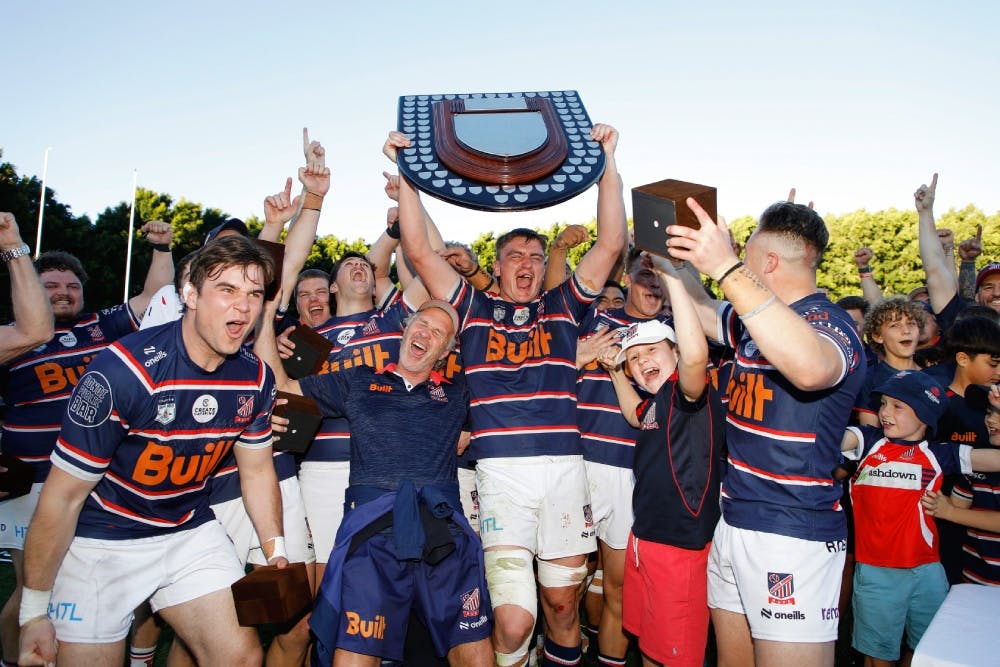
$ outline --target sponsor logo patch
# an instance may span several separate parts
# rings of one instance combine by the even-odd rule
[[[218,404],[216,399],[212,396],[207,394],[203,394],[196,399],[192,408],[192,417],[199,423],[206,423],[212,420],[218,412]]]
[[[88,428],[99,426],[109,418],[113,403],[110,384],[106,377],[98,372],[90,372],[85,374],[73,392],[67,411],[70,420],[77,425]]]
[[[176,406],[173,398],[162,400],[157,404],[157,411],[155,421],[165,426],[173,422],[176,415]]]

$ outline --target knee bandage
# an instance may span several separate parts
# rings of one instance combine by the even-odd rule
[[[592,593],[599,595],[603,595],[603,570],[599,569],[594,572],[588,583],[587,592]]]
[[[539,584],[547,588],[577,586],[583,582],[587,575],[587,568],[586,564],[575,567],[560,565],[549,561],[539,560],[537,565],[538,579]]]
[[[534,557],[530,551],[523,549],[485,551],[484,556],[485,572],[492,604],[494,608],[504,605],[514,605],[527,611],[532,618],[536,618],[537,598],[534,573],[532,568]],[[529,632],[523,644],[512,653],[495,653],[496,664],[500,667],[509,667],[518,663],[527,655],[532,632]]]

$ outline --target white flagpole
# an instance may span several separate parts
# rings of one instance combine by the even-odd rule
[[[132,249],[134,234],[134,213],[137,183],[137,170],[133,169],[133,183],[127,241],[126,260],[125,281],[123,303],[128,302],[131,265]]]
[[[46,188],[47,168],[49,153],[53,147],[47,147],[44,154],[43,175],[41,187],[40,201],[36,237],[36,244],[34,258],[37,260],[41,251],[41,244],[43,223],[44,209],[46,197]]]

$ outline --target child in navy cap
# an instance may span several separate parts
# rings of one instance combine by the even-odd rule
[[[879,661],[898,661],[904,628],[910,649],[916,646],[948,591],[948,583],[938,555],[936,522],[922,510],[921,497],[927,492],[940,490],[943,475],[1000,470],[1000,450],[982,450],[952,443],[929,443],[927,439],[947,407],[946,391],[932,378],[923,372],[901,371],[874,389],[880,396],[878,416],[880,426],[849,427],[841,444],[846,456],[860,462],[850,484],[857,532],[853,609],[854,613],[853,648]]]

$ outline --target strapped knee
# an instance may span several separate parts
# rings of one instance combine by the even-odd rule
[[[527,549],[489,550],[484,553],[485,572],[492,604],[494,608],[504,605],[514,605],[526,611],[532,619],[536,619],[537,597],[533,567],[534,555]],[[509,667],[518,663],[527,655],[532,633],[529,631],[522,645],[510,653],[495,652],[496,664],[500,667]]]
[[[588,569],[585,564],[575,567],[560,565],[549,561],[539,560],[537,567],[539,584],[547,588],[574,586],[581,584],[586,578]]]

